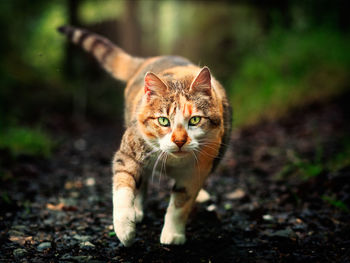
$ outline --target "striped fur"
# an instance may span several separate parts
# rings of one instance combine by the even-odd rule
[[[220,84],[211,74],[207,67],[200,68],[184,58],[176,56],[161,56],[144,59],[131,56],[105,38],[81,29],[67,26],[58,29],[63,33],[67,35],[70,40],[92,54],[106,70],[112,74],[115,78],[126,81],[125,96],[125,120],[126,130],[122,138],[120,149],[116,152],[113,162],[113,222],[116,233],[121,242],[126,246],[132,245],[136,233],[135,223],[142,220],[144,199],[146,194],[148,177],[152,177],[156,171],[161,173],[165,170],[167,175],[175,179],[176,184],[173,188],[160,240],[164,244],[182,244],[186,241],[185,228],[188,216],[199,192],[202,187],[207,176],[214,170],[225,151],[230,138],[231,124],[231,108],[228,102],[224,88]],[[159,117],[168,119],[168,125],[161,125]],[[199,117],[199,121],[194,125],[189,124],[193,117]]]
[[[102,67],[116,78],[123,81],[128,81],[133,74],[140,66],[145,60],[141,58],[132,57],[120,48],[115,45],[107,39],[103,37],[83,29],[76,28],[71,26],[63,26],[58,28],[58,31],[66,35],[70,41],[77,45],[82,47],[86,51],[90,53],[98,60]]]

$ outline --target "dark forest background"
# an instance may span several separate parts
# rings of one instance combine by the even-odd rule
[[[57,143],[56,135],[62,131],[84,129],[85,124],[116,123],[122,121],[123,103],[123,83],[113,79],[101,69],[94,59],[69,43],[55,30],[59,25],[70,24],[79,26],[106,36],[131,54],[142,56],[173,54],[184,56],[201,66],[207,65],[226,88],[235,111],[234,116],[234,128],[244,127],[264,121],[279,118],[291,110],[313,102],[326,101],[349,90],[350,44],[348,2],[344,0],[327,1],[295,0],[282,1],[274,0],[264,1],[244,0],[232,2],[228,1],[117,1],[108,0],[25,1],[0,1],[1,37],[0,94],[0,148],[16,156],[22,154],[49,156]]]

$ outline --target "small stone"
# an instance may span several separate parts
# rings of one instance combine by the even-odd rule
[[[216,210],[217,206],[216,208],[216,205],[212,204],[207,207],[207,211],[211,212],[215,210]]]
[[[9,236],[18,236],[16,237],[20,236],[24,236],[25,234],[23,232],[16,230],[11,229],[8,233]]]
[[[198,194],[197,199],[196,197],[196,202],[201,203],[202,203],[206,202],[210,200],[210,196],[208,192],[203,189],[202,188]]]
[[[40,244],[39,244],[37,248],[38,251],[41,251],[51,248],[51,242],[44,242]]]
[[[84,151],[86,148],[86,141],[83,139],[81,138],[77,140],[74,143],[74,147],[79,151]]]
[[[46,225],[50,226],[54,225],[54,219],[52,218],[48,218],[46,219],[42,222]]]
[[[224,209],[227,210],[233,209],[232,208],[232,204],[230,203],[225,203],[224,205]]]
[[[80,248],[87,249],[94,248],[95,246],[95,245],[88,241],[85,241],[79,244]]]
[[[237,200],[243,198],[245,196],[245,192],[240,188],[239,188],[234,191],[225,195],[226,198],[230,200]]]
[[[91,236],[84,235],[80,235],[76,234],[72,237],[75,239],[83,242],[88,241],[91,239]]]
[[[71,260],[72,258],[72,254],[71,256],[68,252],[67,254],[65,254],[59,259],[64,260]]]
[[[14,225],[10,228],[12,229],[23,232],[28,229],[28,227],[23,225]]]
[[[86,179],[85,184],[88,186],[94,186],[95,184],[95,179],[92,177],[90,177]]]
[[[13,253],[14,257],[19,258],[24,257],[27,252],[27,250],[20,248],[16,249],[13,251]]]
[[[79,197],[80,196],[79,192],[75,191],[71,191],[73,192],[70,192],[70,197],[75,198],[75,199]]]
[[[92,258],[92,256],[74,256],[70,258],[78,262],[87,262],[91,260]]]
[[[266,221],[273,221],[274,219],[271,215],[267,214],[265,214],[264,216],[263,214],[263,219]]]
[[[276,237],[289,238],[293,238],[297,235],[295,233],[291,228],[287,227],[286,229],[276,231],[272,233],[267,234],[272,237]]]

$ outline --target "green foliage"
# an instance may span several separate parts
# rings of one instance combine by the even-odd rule
[[[50,157],[54,146],[54,144],[50,137],[40,129],[33,129],[21,127],[12,127],[0,132],[0,148],[4,148],[9,150],[13,156],[17,156],[23,154],[35,156]]]
[[[282,116],[285,112],[291,108],[315,101],[324,100],[343,91],[349,83],[350,55],[348,48],[350,41],[349,36],[345,36],[339,32],[324,27],[310,32],[287,31],[275,30],[262,45],[244,59],[236,75],[228,82],[231,87],[230,97],[235,110],[235,125],[239,126],[252,124],[263,118],[270,119]]]
[[[289,175],[293,175],[303,179],[306,180],[310,178],[314,177],[320,174],[325,168],[322,162],[320,161],[314,161],[300,158],[295,156],[295,161],[291,162],[284,166],[280,172],[277,177],[283,177]]]
[[[5,191],[1,193],[1,199],[7,204],[11,204],[12,202],[9,196],[8,197],[8,193]]]
[[[106,20],[111,20],[116,18],[114,17],[120,17],[125,11],[125,5],[124,1],[106,0],[102,1],[88,0],[83,1],[85,2],[81,2],[81,5],[78,11],[79,13],[79,17],[83,23],[88,23],[86,24],[100,22]]]
[[[116,233],[114,231],[110,231],[109,233],[109,237],[115,237],[116,235]]]
[[[343,146],[335,155],[325,156],[322,145],[319,145],[316,149],[315,155],[313,159],[302,158],[293,152],[289,154],[290,156],[289,161],[281,170],[277,176],[277,178],[288,176],[295,176],[304,180],[307,180],[320,174],[324,171],[337,172],[345,167],[350,166],[350,137],[345,137],[338,142]]]
[[[38,74],[42,80],[51,81],[54,79],[58,81],[62,75],[61,67],[64,56],[64,40],[57,32],[56,28],[65,23],[66,19],[64,11],[64,5],[58,2],[54,2],[48,6],[42,15],[34,21],[31,22],[33,26],[29,28],[27,32],[29,33],[26,40],[27,45],[25,45],[21,51],[24,60],[27,61],[32,69],[34,74]]]
[[[345,203],[340,200],[338,200],[332,197],[324,195],[323,197],[322,195],[322,199],[331,205],[338,208],[339,209],[345,212],[350,212],[350,210]]]
[[[332,171],[337,171],[347,166],[350,166],[350,138],[348,137],[342,141],[343,149],[343,150],[337,153],[327,164],[328,168]]]

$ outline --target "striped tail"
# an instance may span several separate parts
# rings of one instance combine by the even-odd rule
[[[144,59],[140,58],[133,57],[115,45],[107,39],[99,35],[90,32],[86,30],[77,28],[70,26],[63,26],[58,28],[58,31],[66,35],[70,41],[80,46],[85,50],[93,55],[99,62],[105,70],[112,74],[116,78],[123,81],[127,81],[134,75],[136,71],[144,61]]]

